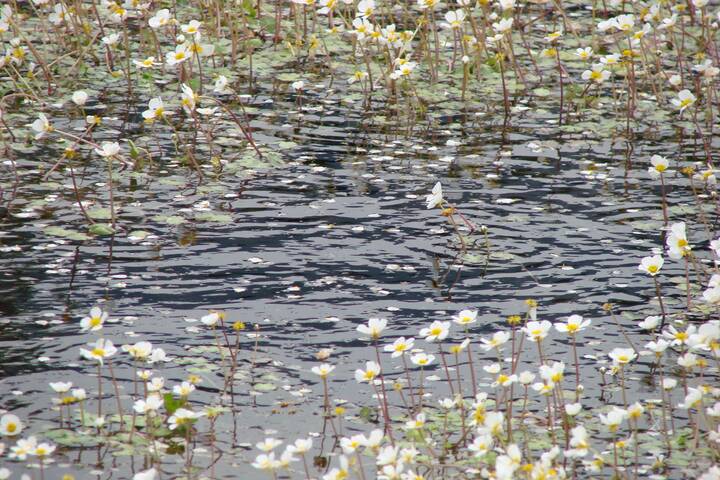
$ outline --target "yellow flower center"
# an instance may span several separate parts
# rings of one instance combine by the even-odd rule
[[[101,317],[92,317],[89,322],[91,327],[96,327],[102,324],[102,320]]]
[[[6,425],[6,429],[8,433],[14,433],[17,429],[17,424],[13,422],[11,422]]]
[[[91,349],[91,353],[93,356],[97,356],[102,357],[105,355],[105,350],[102,348],[98,347]]]
[[[648,272],[651,273],[657,273],[658,271],[659,270],[657,265],[652,265],[648,266]]]

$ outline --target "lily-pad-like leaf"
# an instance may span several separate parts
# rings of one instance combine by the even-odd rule
[[[258,383],[253,385],[253,390],[260,392],[268,392],[273,391],[277,389],[277,387],[275,384],[267,383]]]
[[[231,215],[222,213],[212,212],[200,212],[195,215],[195,220],[201,222],[223,223],[226,224],[232,222],[233,219]]]
[[[115,233],[114,229],[110,225],[97,223],[92,225],[88,229],[89,233],[93,235],[102,236],[106,236],[111,235]]]
[[[76,240],[80,241],[89,240],[90,238],[89,236],[83,233],[76,231],[56,226],[49,226],[44,229],[45,234],[53,236],[61,237],[66,238],[72,240]]]
[[[93,219],[98,220],[107,220],[112,218],[111,212],[109,208],[95,208],[87,210],[88,216]]]
[[[67,447],[95,447],[105,442],[105,438],[103,436],[92,433],[83,433],[76,430],[64,429],[53,429],[43,433],[44,438],[48,439],[59,445]]]

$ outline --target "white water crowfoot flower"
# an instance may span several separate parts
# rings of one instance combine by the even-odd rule
[[[181,98],[181,102],[183,109],[187,115],[192,115],[193,111],[195,110],[199,97],[187,84],[183,84],[181,88],[182,89]]]
[[[411,362],[415,365],[422,367],[428,366],[435,360],[435,356],[431,354],[419,353],[411,356]]]
[[[534,321],[528,322],[522,329],[526,334],[529,341],[535,342],[540,341],[547,337],[549,333],[552,326],[551,322],[545,320],[541,321]]]
[[[80,90],[73,92],[72,99],[73,103],[74,103],[78,106],[84,106],[88,99],[88,96],[86,92]]]
[[[400,337],[391,344],[384,346],[384,351],[388,352],[392,352],[391,358],[396,358],[402,356],[406,352],[410,351],[413,347],[414,343],[414,338],[410,338]]]
[[[22,439],[18,440],[15,446],[11,447],[8,456],[11,459],[21,461],[25,461],[28,455],[32,455],[34,451],[37,446],[37,440],[35,436],[31,436],[26,439]]]
[[[555,323],[555,329],[559,332],[564,333],[568,333],[569,335],[573,335],[581,331],[590,326],[591,320],[587,319],[583,319],[583,317],[579,315],[572,315],[568,318],[566,323]]]
[[[157,471],[155,468],[151,468],[151,469],[143,471],[137,473],[133,476],[133,480],[155,480],[157,476]]]
[[[434,186],[431,193],[426,196],[427,209],[431,209],[437,206],[442,204],[444,200],[443,197],[443,192],[441,183],[437,182]]]
[[[49,121],[44,113],[39,113],[37,118],[31,125],[32,130],[36,132],[35,139],[38,140],[42,138],[46,134],[53,131],[54,128]]]
[[[311,372],[323,378],[327,378],[331,372],[335,369],[335,366],[333,366],[329,364],[320,364],[322,365],[312,367]]]
[[[103,142],[100,147],[95,149],[95,152],[102,157],[109,158],[117,156],[120,152],[120,145],[116,142]]]
[[[8,413],[3,415],[0,419],[0,436],[10,436],[10,437],[18,435],[23,431],[23,425],[19,418],[16,415]]]
[[[653,155],[651,158],[651,167],[648,167],[648,172],[652,179],[658,179],[662,174],[668,172],[669,163],[668,159],[662,156],[658,155]]]
[[[105,358],[109,358],[117,352],[117,350],[112,341],[100,338],[94,343],[88,345],[93,348],[89,349],[80,348],[80,355],[86,359],[96,361],[102,365]]]
[[[380,336],[382,332],[387,326],[387,319],[383,318],[369,318],[367,325],[360,325],[355,329],[360,333],[369,336],[373,340],[377,340]]]
[[[461,311],[456,315],[452,317],[452,321],[457,324],[463,326],[467,326],[476,322],[478,313],[477,310],[472,310],[466,309]]]
[[[173,114],[170,112],[166,111],[162,98],[158,97],[151,99],[148,104],[148,109],[142,112],[142,115],[146,122],[152,122],[158,119],[163,119],[167,115]]]
[[[381,367],[376,362],[372,361],[368,361],[366,364],[366,370],[358,369],[355,372],[355,378],[358,383],[368,382],[369,383],[373,382],[375,378],[379,375],[381,371]]]
[[[670,234],[665,241],[668,248],[668,255],[674,259],[680,259],[686,255],[691,249],[687,239],[686,226],[684,222],[679,222],[672,225],[670,229]]]
[[[199,418],[205,415],[204,412],[194,412],[190,410],[183,408],[178,408],[172,416],[168,420],[168,427],[170,430],[174,430],[180,427],[191,424]]]
[[[135,401],[133,405],[133,409],[139,414],[146,414],[158,411],[163,405],[163,400],[160,396],[155,394],[151,394],[144,400],[139,400]]]
[[[586,81],[595,83],[596,84],[601,84],[610,78],[611,72],[605,68],[605,65],[601,63],[596,63],[592,65],[591,70],[586,70],[581,74],[581,78]]]
[[[97,331],[101,329],[108,318],[108,313],[104,311],[99,307],[93,307],[90,311],[89,316],[82,318],[80,324],[82,332],[91,331]]]
[[[664,261],[661,255],[654,255],[652,256],[647,256],[642,259],[638,269],[654,277],[659,273],[664,263]]]
[[[256,448],[266,453],[270,452],[283,443],[282,441],[274,438],[268,437],[263,440],[263,441],[256,444]]]
[[[434,321],[429,327],[421,329],[418,335],[423,338],[429,342],[438,342],[443,340],[448,337],[450,326],[450,322]]]
[[[637,358],[636,352],[631,348],[614,348],[608,355],[613,361],[617,365],[625,365],[630,363]]]
[[[72,382],[50,382],[49,385],[54,392],[59,393],[67,393],[72,387]]]
[[[696,96],[689,90],[685,89],[678,92],[678,96],[676,99],[672,99],[672,104],[678,108],[681,113],[696,102]]]

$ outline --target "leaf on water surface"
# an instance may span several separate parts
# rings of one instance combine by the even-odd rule
[[[220,223],[227,224],[233,222],[233,217],[228,214],[213,212],[200,212],[195,215],[195,220],[199,222],[205,222]]]
[[[100,236],[106,236],[111,235],[115,233],[114,229],[108,224],[103,224],[97,223],[92,225],[88,228],[88,232],[93,235]]]
[[[112,218],[111,210],[108,208],[94,208],[89,210],[88,208],[87,213],[89,217],[95,220],[108,220]]]
[[[166,223],[166,224],[175,226],[180,225],[186,222],[186,219],[183,217],[175,215],[170,216],[158,216],[154,218],[157,221]]]
[[[268,392],[272,391],[277,390],[278,387],[276,385],[269,383],[257,383],[252,386],[253,390],[260,392]]]
[[[43,436],[48,439],[59,445],[67,447],[94,447],[99,445],[105,443],[106,439],[102,436],[94,433],[82,433],[76,430],[64,429],[53,429],[43,433]]]
[[[62,237],[72,240],[82,241],[89,240],[91,237],[83,233],[73,230],[71,230],[56,226],[49,226],[43,230],[46,235]]]
[[[143,230],[133,230],[135,231],[131,231],[128,235],[128,238],[134,241],[138,241],[143,240],[149,236],[150,234],[151,233]]]

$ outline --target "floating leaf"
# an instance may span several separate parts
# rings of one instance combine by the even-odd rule
[[[97,223],[90,226],[88,230],[91,234],[99,236],[106,236],[111,235],[115,233],[114,229],[110,225]]]

